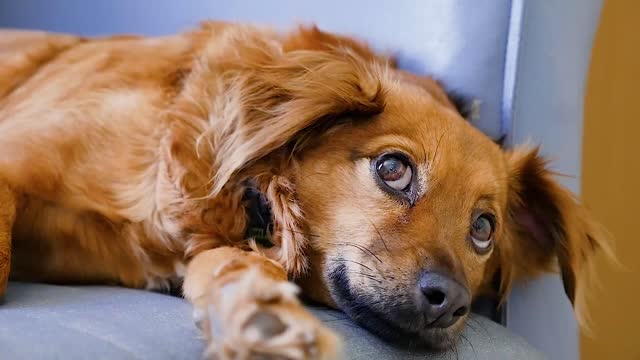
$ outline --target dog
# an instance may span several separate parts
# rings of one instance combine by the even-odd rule
[[[438,81],[398,69],[391,58],[354,39],[307,27],[284,33],[249,25],[208,21],[193,31],[157,38],[126,36],[93,39],[50,33],[5,30],[0,33],[0,290],[4,293],[8,279],[62,283],[102,283],[149,289],[179,288],[194,307],[194,317],[206,341],[208,357],[242,359],[257,356],[298,359],[333,359],[339,356],[340,340],[299,303],[298,290],[310,299],[341,310],[369,330],[391,341],[410,341],[438,349],[448,347],[462,330],[474,298],[492,290],[493,279],[499,279],[498,296],[504,298],[514,281],[559,269],[568,297],[581,314],[590,257],[605,246],[604,233],[574,196],[557,182],[535,146],[504,149],[467,122]]]

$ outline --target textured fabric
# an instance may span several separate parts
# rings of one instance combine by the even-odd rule
[[[191,317],[190,305],[181,298],[144,291],[119,288],[90,286],[80,287],[19,283],[10,283],[5,303],[0,306],[0,359],[23,360],[58,360],[181,359],[200,359],[203,346]],[[314,313],[344,337],[346,359],[378,360],[395,359],[449,359],[455,357],[462,359],[537,359],[542,358],[524,340],[509,333],[505,328],[482,317],[477,316],[473,318],[454,352],[434,354],[418,353],[394,348],[357,326],[338,311],[313,308]]]
[[[17,360],[58,359],[62,360],[83,359],[101,360],[132,359],[199,359],[203,348],[192,320],[190,306],[182,299],[165,295],[120,288],[100,287],[79,287],[10,283],[4,304],[0,305],[0,359]]]

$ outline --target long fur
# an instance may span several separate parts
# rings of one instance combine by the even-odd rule
[[[569,300],[582,312],[589,259],[594,252],[606,248],[606,235],[569,191],[558,184],[537,150],[527,148],[505,151],[465,121],[437,81],[396,69],[392,59],[351,38],[325,33],[312,26],[283,34],[264,28],[210,21],[194,31],[161,38],[126,36],[98,39],[34,32],[0,31],[0,197],[0,250],[0,294],[6,280],[10,247],[12,278],[56,282],[113,283],[142,288],[163,288],[179,284],[185,267],[202,253],[227,247],[257,252],[275,261],[319,301],[348,310],[328,278],[340,260],[359,301],[407,309],[417,274],[432,268],[445,272],[476,296],[500,273],[503,297],[515,281],[559,268]],[[374,181],[373,161],[383,153],[403,152],[414,164],[417,181],[412,201],[399,200]],[[243,195],[249,183],[258,188],[270,202],[274,221],[273,248],[262,248],[246,236],[247,217]],[[493,253],[479,254],[468,243],[471,213],[491,210],[498,223]],[[410,331],[423,331],[418,318]]]

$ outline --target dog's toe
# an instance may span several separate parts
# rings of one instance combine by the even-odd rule
[[[248,272],[246,276],[234,283],[229,283],[215,291],[220,300],[216,302],[217,306],[211,305],[203,321],[201,312],[193,314],[197,321],[210,326],[211,341],[209,345],[209,353],[214,355],[215,359],[231,359],[246,360],[261,359],[314,360],[337,359],[339,339],[301,305],[296,296],[297,287],[285,281],[276,281],[264,277],[258,272]]]
[[[250,344],[252,354],[256,356],[272,356],[270,358],[280,358],[294,360],[319,359],[319,335],[327,332],[318,321],[311,316],[301,313],[300,309],[292,308],[292,303],[272,304],[258,310],[248,318],[243,329],[243,343]]]

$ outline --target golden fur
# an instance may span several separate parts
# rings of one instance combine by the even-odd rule
[[[360,312],[339,293],[335,271],[345,272],[350,288],[374,313],[411,305],[416,275],[425,269],[441,268],[476,295],[488,290],[492,278],[500,270],[502,295],[514,281],[553,269],[557,257],[570,300],[580,300],[583,273],[590,254],[601,246],[602,235],[572,195],[555,182],[535,149],[503,150],[462,118],[434,80],[397,70],[392,61],[354,40],[306,27],[285,35],[257,27],[209,22],[194,31],[164,38],[120,37],[97,39],[33,32],[0,31],[0,247],[0,291],[12,259],[10,278],[61,283],[112,283],[141,288],[161,288],[184,282],[185,296],[193,302],[212,354],[232,357],[241,352],[285,355],[294,358],[332,358],[338,346],[335,337],[301,307],[286,279],[289,273],[312,299],[340,308],[381,335],[390,332],[367,322],[371,314]],[[372,178],[370,160],[391,149],[406,154],[414,163],[418,182],[415,202],[409,205],[384,193]],[[250,179],[270,201],[275,225],[272,248],[263,248],[244,237],[247,217],[242,197]],[[492,212],[496,217],[495,246],[486,256],[475,253],[468,243],[470,218],[477,209]],[[288,340],[277,345],[247,329],[259,310],[276,316],[275,323],[287,325]],[[417,320],[402,329],[434,346],[446,346],[461,328],[462,322],[443,330],[423,330],[425,324]],[[226,331],[223,337],[210,331],[212,322],[219,322]],[[398,319],[384,319],[394,328],[400,326]],[[231,310],[241,304],[247,313]],[[235,299],[230,306],[222,295]],[[307,338],[302,346],[295,336]],[[208,312],[213,303],[218,314]]]

